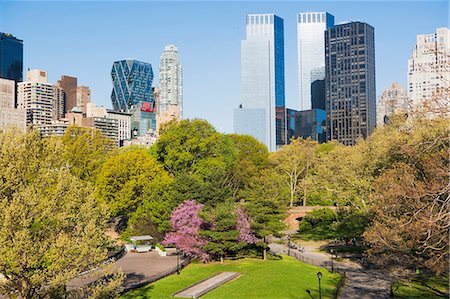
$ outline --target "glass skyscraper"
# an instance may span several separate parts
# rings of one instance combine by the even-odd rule
[[[23,81],[23,41],[9,34],[1,33],[0,31],[0,78],[8,79],[13,80],[17,83]]]
[[[375,65],[374,28],[367,23],[359,22],[351,22],[338,25],[326,31],[325,37],[326,71],[325,85],[326,89],[327,135],[327,139],[336,140],[346,145],[354,145],[358,138],[365,138],[371,134],[376,124]]]
[[[111,73],[113,86],[111,97],[113,108],[116,111],[126,111],[132,107],[132,105],[136,105],[142,102],[154,103],[154,99],[152,87],[153,76],[154,77],[151,64],[135,60],[122,60],[114,62]]]
[[[324,80],[325,74],[324,31],[334,26],[334,16],[326,12],[306,12],[297,14],[298,61],[298,79],[300,102],[300,110],[307,110],[311,109],[311,84],[316,80]]]
[[[273,14],[248,14],[246,18],[246,39],[241,41],[242,103],[239,108],[234,110],[234,132],[240,134],[247,134],[255,137],[267,146],[270,151],[275,151],[277,147],[286,143],[286,124],[284,65],[284,23],[283,19]]]
[[[113,108],[116,111],[132,113],[132,130],[134,133],[134,137],[145,135],[148,130],[156,130],[155,104],[152,86],[153,77],[153,73],[151,64],[135,60],[122,60],[114,62],[111,73],[113,86],[111,97]]]

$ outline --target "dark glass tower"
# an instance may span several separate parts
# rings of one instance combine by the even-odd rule
[[[111,73],[113,86],[111,97],[113,108],[116,111],[128,111],[133,105],[137,105],[141,102],[155,103],[152,89],[153,73],[151,64],[135,60],[123,60],[114,62]]]
[[[366,23],[360,22],[350,22],[352,23],[341,24],[329,29],[325,33],[325,74],[327,126],[327,140],[336,140],[346,145],[353,145],[359,137],[365,138],[371,134],[376,124],[375,65],[374,34],[374,28]]]
[[[23,41],[15,37],[10,34],[0,33],[0,78],[3,78],[13,80],[17,83],[23,81]]]

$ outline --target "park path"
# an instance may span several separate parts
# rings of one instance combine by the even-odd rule
[[[391,280],[389,274],[378,270],[365,268],[357,262],[347,261],[335,262],[333,267],[338,268],[340,273],[345,273],[347,280],[338,298],[345,299],[384,299],[390,298],[390,288]],[[291,249],[291,254],[304,261],[304,262],[329,269],[331,268],[330,255],[315,251],[319,249],[313,246],[305,246],[305,252],[300,252],[294,249]],[[288,250],[286,245],[271,243],[269,246],[273,252],[287,254]]]

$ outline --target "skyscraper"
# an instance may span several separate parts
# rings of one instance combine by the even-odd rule
[[[10,127],[15,127],[21,130],[21,131],[25,131],[26,127],[26,113],[25,109],[15,108],[15,84],[14,80],[4,79],[0,78],[0,129],[4,129]]]
[[[148,130],[156,131],[156,125],[155,104],[152,86],[153,77],[153,73],[151,64],[135,60],[123,60],[114,62],[111,73],[113,86],[111,97],[113,108],[116,111],[127,112],[132,113],[131,122],[132,130],[136,134],[132,137],[144,136]]]
[[[381,95],[378,102],[377,107],[377,126],[381,126],[387,123],[389,116],[399,113],[407,113],[409,106],[408,99],[406,95],[406,90],[396,82],[393,82]]]
[[[252,135],[266,145],[270,151],[275,151],[277,147],[286,143],[287,136],[286,129],[285,89],[284,74],[284,23],[283,19],[273,14],[248,14],[246,18],[246,39],[241,42],[242,100],[242,105],[234,111],[234,129],[235,133]]]
[[[450,83],[450,30],[444,27],[437,29],[435,33],[417,35],[417,42],[411,57],[408,62],[408,96],[412,103],[414,109],[423,107],[423,101],[434,102],[427,105],[435,106],[439,109],[433,109],[436,114],[437,112],[450,109],[450,100],[446,92]]]
[[[371,134],[376,124],[375,65],[374,34],[374,28],[367,23],[359,22],[351,22],[349,23],[341,24],[327,30],[325,36],[326,79],[325,77],[326,95],[327,133],[328,140],[336,140],[346,145],[353,145],[359,137],[365,138]]]
[[[77,107],[83,108],[82,109],[85,114],[87,109],[87,104],[91,102],[91,95],[90,88],[87,86],[78,86],[77,89],[76,93],[77,97]]]
[[[306,12],[297,14],[297,28],[298,50],[298,81],[300,100],[300,110],[307,110],[311,109],[311,84],[316,80],[324,80],[325,76],[325,63],[324,32],[334,26],[334,16],[326,12]]]
[[[183,83],[181,59],[176,46],[172,45],[166,46],[164,51],[160,58],[159,76],[160,78],[160,101],[159,112],[163,113],[169,110],[178,109],[179,111],[179,116],[182,117],[183,93]]]
[[[0,31],[0,78],[8,79],[13,80],[17,83],[23,81],[23,41],[9,34],[1,33]]]
[[[40,70],[31,70],[27,72],[27,80],[17,84],[18,92],[18,107],[26,110],[26,119],[27,125],[37,126],[51,124],[53,116],[54,94],[54,86],[48,83],[48,76],[46,71]]]
[[[125,111],[129,109],[134,105],[144,102],[153,103],[154,101],[152,86],[153,77],[153,73],[151,64],[135,60],[123,60],[114,62],[111,73],[113,85],[113,88],[111,96],[112,104],[115,111]]]
[[[69,76],[63,75],[62,75],[60,81],[59,79],[56,85],[62,88],[64,92],[64,100],[65,104],[64,106],[65,108],[64,112],[66,113],[71,110],[75,107],[77,107],[77,79],[78,78]]]

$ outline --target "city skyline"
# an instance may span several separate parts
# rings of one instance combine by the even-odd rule
[[[233,111],[242,101],[240,83],[240,42],[244,37],[244,18],[247,13],[274,13],[285,19],[286,95],[286,106],[298,110],[296,17],[298,13],[310,11],[327,11],[334,15],[337,24],[353,18],[361,19],[375,27],[377,74],[377,96],[394,81],[406,87],[408,59],[415,45],[416,35],[431,33],[439,27],[447,26],[447,3],[442,1],[430,2],[404,2],[389,3],[389,8],[382,8],[387,4],[382,2],[346,3],[321,2],[314,4],[307,2],[257,3],[177,3],[177,5],[154,2],[135,3],[144,10],[159,11],[149,22],[135,17],[123,28],[112,27],[110,22],[96,13],[99,7],[114,15],[119,13],[123,3],[81,3],[52,3],[51,7],[43,4],[3,2],[0,7],[1,30],[24,40],[24,73],[27,68],[48,70],[50,82],[55,82],[62,74],[77,77],[81,84],[91,87],[93,102],[110,108],[109,94],[112,87],[109,74],[111,64],[115,61],[130,57],[156,65],[165,46],[172,43],[179,47],[184,67],[184,114],[186,118],[206,118],[221,132],[232,132],[233,122]],[[86,23],[80,24],[70,17],[63,17],[67,25],[57,29],[58,22],[63,22],[62,16],[56,12],[72,7],[75,11],[85,10]],[[151,30],[146,33],[139,26],[157,23],[171,13],[173,22],[164,29]],[[36,18],[44,16],[49,19],[45,24],[35,24]],[[62,29],[69,31],[66,37],[57,36]],[[68,38],[83,39],[79,46]],[[163,12],[167,5],[175,6],[170,12]],[[118,34],[121,38],[119,43],[111,37]],[[211,61],[215,61],[217,67],[210,69]],[[159,76],[154,67],[156,83]],[[395,12],[403,8],[402,15]],[[217,22],[220,14],[220,19],[228,22]],[[198,45],[197,40],[204,41]],[[43,34],[50,31],[54,34]]]

